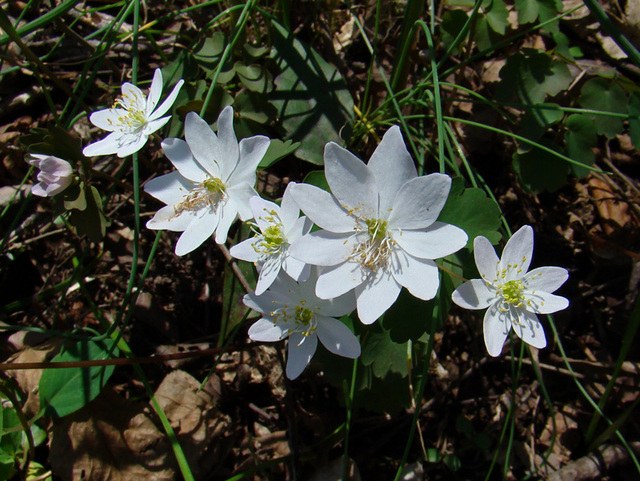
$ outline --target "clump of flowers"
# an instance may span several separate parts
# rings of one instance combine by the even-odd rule
[[[156,213],[146,224],[149,229],[164,229],[182,232],[174,250],[177,255],[184,255],[194,250],[215,233],[215,241],[219,244],[225,243],[230,226],[236,219],[247,220],[253,216],[248,201],[257,194],[253,187],[256,181],[256,170],[271,141],[265,136],[256,136],[237,141],[233,126],[233,109],[227,106],[218,117],[218,135],[214,133],[208,124],[194,112],[187,114],[185,121],[185,141],[177,138],[166,139],[161,143],[164,153],[178,170],[149,181],[144,188],[146,192],[167,204]]]
[[[568,299],[553,294],[568,278],[567,270],[560,267],[541,267],[528,271],[533,253],[534,236],[532,226],[525,225],[511,237],[504,248],[502,259],[499,259],[489,240],[481,236],[474,238],[474,254],[477,268],[482,278],[467,281],[454,291],[452,298],[457,305],[467,309],[486,309],[483,327],[485,344],[490,355],[495,357],[501,353],[505,341],[511,329],[525,342],[538,349],[546,347],[546,337],[542,326],[536,314],[549,314],[566,308],[569,304]]]
[[[260,342],[275,342],[288,338],[288,350],[286,374],[289,379],[295,379],[302,373],[312,358],[317,348],[318,339],[331,352],[340,356],[353,359],[360,355],[361,349],[357,338],[346,325],[336,318],[351,313],[355,307],[355,299],[352,292],[327,300],[318,298],[315,294],[315,285],[318,274],[317,268],[313,268],[307,281],[298,283],[286,275],[279,275],[268,290],[263,295],[249,294],[245,295],[243,301],[249,307],[260,313],[264,316],[253,324],[247,333],[252,340]]]
[[[257,264],[259,275],[255,291],[256,295],[262,294],[274,281],[282,269],[293,279],[297,281],[306,281],[309,276],[310,266],[292,257],[289,252],[290,245],[303,235],[309,232],[312,226],[311,222],[304,216],[300,217],[300,211],[291,194],[291,189],[295,183],[290,183],[286,189],[280,206],[256,196],[250,199],[250,205],[257,230],[256,235],[232,247],[229,251],[233,257]]]
[[[91,113],[90,120],[92,124],[111,133],[106,137],[85,147],[83,151],[84,155],[89,157],[94,156],[116,154],[120,157],[125,157],[138,151],[146,144],[148,137],[166,124],[171,116],[162,117],[171,107],[175,101],[184,82],[181,78],[172,91],[162,104],[156,108],[161,96],[163,87],[161,70],[156,68],[148,96],[144,95],[140,89],[131,83],[125,82],[121,88],[121,95],[110,108]]]
[[[38,183],[32,186],[31,191],[33,194],[41,197],[51,197],[64,191],[73,181],[73,170],[69,162],[54,156],[42,154],[30,154],[24,159],[30,164],[38,168],[39,172],[37,176]]]
[[[293,187],[293,194],[301,209],[321,230],[305,235],[291,246],[291,255],[307,263],[323,267],[315,290],[319,298],[330,299],[355,289],[359,319],[366,324],[373,323],[395,302],[403,286],[415,297],[425,300],[435,298],[439,285],[438,268],[434,260],[456,252],[467,243],[467,235],[462,229],[436,220],[446,201],[451,183],[450,177],[441,173],[418,177],[414,164],[405,146],[399,127],[395,126],[388,130],[367,164],[335,143],[326,144],[324,155],[325,174],[332,193],[310,185],[298,184]]]

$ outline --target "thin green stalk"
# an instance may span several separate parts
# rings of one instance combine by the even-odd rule
[[[604,413],[595,401],[591,397],[577,377],[567,357],[561,341],[552,315],[547,315],[555,340],[566,368],[571,373],[571,377],[578,389],[585,399],[601,417],[603,419],[611,426],[614,424]],[[616,428],[615,434],[628,452],[629,455],[639,474],[640,472],[640,464],[633,450],[620,431]]]
[[[346,415],[344,434],[344,448],[343,463],[342,480],[348,480],[349,462],[349,440],[353,409],[353,404],[355,393],[355,388],[357,377],[357,373],[358,359],[354,359],[353,364],[351,381],[349,393],[345,393]]]
[[[23,37],[51,23],[60,17],[65,13],[77,5],[82,0],[66,0],[29,23],[17,29],[16,32],[19,37]],[[12,39],[8,32],[0,36],[0,46],[4,46],[10,42]]]
[[[562,160],[574,165],[579,166],[592,171],[604,174],[610,174],[610,173],[574,160],[544,145],[517,134],[484,124],[465,119],[447,116],[443,116],[444,120],[463,123],[507,136],[547,152]]]
[[[632,62],[634,62],[637,67],[640,67],[640,53],[636,48],[610,19],[597,1],[593,0],[584,0],[584,3],[603,28],[603,29],[629,57]]]
[[[225,63],[232,52],[237,42],[240,38],[251,11],[254,7],[256,0],[249,0],[244,6],[234,29],[233,39],[227,44],[212,78],[208,91],[203,103],[200,113],[201,118],[204,115],[213,96],[214,91],[217,84],[217,80]]]
[[[392,69],[390,82],[392,91],[403,89],[407,81],[410,63],[408,62],[409,52],[412,48],[416,34],[415,24],[420,20],[424,12],[425,0],[407,0],[403,17],[402,30],[398,46],[399,55],[396,56],[396,61]]]
[[[410,430],[401,461],[395,476],[394,481],[399,481],[404,467],[406,463],[412,445],[419,416],[427,380],[428,378],[430,362],[434,343],[434,336],[430,334],[427,344],[427,350],[424,359],[424,364],[418,389],[414,399],[414,403],[416,407],[413,414]]]
[[[599,408],[603,410],[615,385],[623,365],[629,354],[640,324],[640,295],[636,300],[629,324],[626,329],[622,344],[616,363],[614,370],[602,396],[598,403]],[[594,436],[600,417],[598,413],[594,412],[585,436],[587,445],[591,442]]]

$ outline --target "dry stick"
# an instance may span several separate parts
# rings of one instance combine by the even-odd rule
[[[234,274],[240,283],[247,293],[253,292],[254,290],[249,284],[237,264],[236,260],[231,256],[229,251],[224,244],[217,244],[220,250],[231,267]]]
[[[77,368],[112,365],[126,365],[162,362],[172,360],[212,356],[218,354],[223,351],[223,348],[211,348],[203,350],[169,354],[159,354],[141,358],[120,358],[96,360],[58,362],[36,362],[14,363],[0,363],[0,372],[16,370],[45,369]],[[249,348],[249,346],[229,346],[235,351],[241,350]]]
[[[630,459],[629,454],[625,448],[619,445],[603,445],[593,453],[569,463],[549,476],[548,481],[585,481],[598,479],[602,479],[603,474],[615,466],[628,463]],[[629,444],[635,453],[640,453],[640,442],[633,442]]]

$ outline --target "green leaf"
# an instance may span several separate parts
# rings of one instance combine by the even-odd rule
[[[525,188],[536,193],[539,193],[545,190],[551,192],[555,191],[563,185],[566,180],[569,169],[568,164],[564,161],[556,157],[552,154],[536,147],[526,152],[513,154],[513,163],[514,169],[519,176],[522,184]],[[549,145],[550,148],[558,147]]]
[[[524,104],[536,104],[544,102],[547,95],[554,96],[563,91],[570,85],[572,78],[570,71],[563,62],[552,59],[548,54],[528,49],[524,49],[524,53],[519,53],[509,57],[500,72],[501,81],[498,93],[501,100],[509,101],[514,97],[518,97]]]
[[[489,8],[484,8],[485,17],[488,24],[493,31],[501,35],[505,34],[506,30],[509,25],[508,18],[509,13],[506,4],[501,0],[492,0]]]
[[[366,341],[362,346],[361,361],[364,366],[372,366],[373,375],[380,378],[384,378],[387,374],[391,372],[406,376],[408,375],[408,368],[407,343],[398,343],[393,341],[389,331],[381,327],[378,322],[369,329]]]
[[[556,0],[515,0],[515,8],[518,13],[518,20],[519,24],[523,24],[532,23],[539,19],[539,24],[556,17],[563,6]],[[559,33],[559,25],[557,21],[545,26],[545,30],[552,33]]]
[[[193,57],[200,66],[206,71],[210,71],[216,68],[223,54],[225,46],[225,38],[222,32],[216,31],[210,38],[206,38],[198,50],[193,53]]]
[[[316,186],[330,193],[330,188],[327,181],[323,170],[315,170],[308,173],[303,180],[303,182],[312,185]]]
[[[258,168],[263,169],[269,167],[279,160],[287,156],[292,154],[296,151],[300,144],[299,142],[293,142],[290,140],[283,142],[277,139],[272,139],[268,149],[263,158],[260,162]]]
[[[611,81],[604,78],[597,77],[589,80],[582,87],[579,102],[581,106],[587,109],[597,110],[616,113],[627,114],[627,96],[624,90],[615,80]],[[604,115],[592,115],[596,125],[597,131],[611,139],[623,131],[623,118]]]
[[[319,165],[323,164],[323,150],[327,142],[334,141],[341,143],[343,138],[349,139],[353,114],[353,100],[339,72],[325,61],[316,51],[299,40],[278,23],[273,22],[273,48],[272,57],[277,63],[280,73],[275,79],[275,90],[271,94],[272,103],[277,108],[282,127],[290,140],[302,142],[295,155],[300,158]]]
[[[580,114],[575,114],[568,117],[566,123],[567,131],[565,135],[565,139],[567,148],[567,155],[572,159],[587,165],[592,165],[595,161],[595,155],[592,149],[597,146],[597,130],[594,122],[592,118],[586,115]],[[571,163],[571,168],[577,177],[581,177],[587,175],[591,170]]]
[[[564,113],[559,108],[557,104],[539,104],[550,108],[533,108],[526,112],[522,119],[521,124],[522,134],[523,136],[533,140],[538,140],[548,130],[549,126],[560,121],[564,117]]]
[[[99,193],[96,187],[91,186],[89,192],[85,191],[86,207],[82,210],[74,209],[69,212],[69,223],[75,228],[77,235],[85,235],[93,242],[99,242],[104,236],[107,228],[111,223],[104,213],[102,207],[102,201]]]
[[[629,113],[631,117],[629,120],[629,133],[633,144],[635,148],[640,150],[640,94],[637,92],[633,92],[630,97],[629,102]]]
[[[487,238],[494,244],[500,240],[501,234],[497,231],[500,227],[500,218],[501,212],[499,207],[493,200],[489,198],[483,190],[478,188],[464,188],[464,181],[460,178],[453,178],[448,198],[438,218],[439,221],[449,223],[461,228],[468,234],[467,248],[471,248],[475,237],[480,235]]]
[[[409,340],[417,341],[425,332],[433,333],[441,328],[442,324],[433,314],[435,304],[434,300],[428,301],[424,301],[413,296],[407,290],[403,289],[395,303],[391,306],[385,314],[383,320],[383,327],[389,331],[390,339],[395,343],[405,343]]]
[[[443,16],[440,24],[441,40],[445,48],[448,49],[452,44],[462,30],[468,18],[467,12],[459,9],[455,10],[447,11]],[[454,55],[458,55],[461,49],[461,45],[465,38],[462,38],[460,42],[452,52]]]
[[[236,119],[241,120],[248,120],[256,125],[254,130],[258,130],[264,125],[268,124],[277,117],[277,112],[273,105],[268,102],[267,96],[247,90],[242,90],[235,98],[233,103]]]
[[[43,372],[39,385],[39,389],[41,406],[52,416],[63,417],[80,409],[97,397],[114,371],[114,365],[79,368],[49,369]],[[68,362],[107,359],[118,355],[118,349],[114,348],[112,340],[105,340],[101,342],[88,341],[68,342],[51,362]],[[112,348],[112,356],[108,355]]]
[[[235,62],[234,69],[244,86],[251,91],[263,93],[271,92],[273,88],[273,79],[270,73],[263,67],[256,65],[246,65],[240,62]]]
[[[476,20],[473,39],[477,44],[478,50],[483,51],[489,49],[502,40],[502,36],[493,30],[488,21],[484,16],[478,15]]]

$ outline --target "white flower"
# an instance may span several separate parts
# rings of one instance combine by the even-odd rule
[[[271,142],[266,136],[256,136],[237,141],[233,127],[233,109],[229,106],[222,111],[218,119],[218,136],[213,132],[209,125],[194,112],[187,114],[185,121],[185,141],[174,138],[166,139],[161,143],[164,153],[178,170],[151,180],[145,186],[145,191],[167,204],[146,224],[149,229],[166,229],[174,231],[184,231],[176,245],[175,254],[183,255],[193,251],[215,232],[215,241],[220,245],[226,241],[229,228],[236,219],[247,220],[252,217],[249,200],[257,194],[253,188],[256,181],[256,169]]]
[[[37,176],[39,183],[32,186],[31,191],[34,195],[43,197],[52,196],[62,192],[70,185],[73,180],[73,171],[71,165],[66,161],[57,157],[43,154],[28,154],[25,160],[30,164],[38,168],[40,171]]]
[[[92,156],[116,154],[120,157],[125,157],[139,151],[146,143],[149,136],[167,123],[171,116],[162,117],[173,105],[184,82],[181,78],[164,102],[156,109],[157,104],[162,93],[163,83],[161,70],[156,68],[148,97],[144,95],[140,89],[131,83],[124,83],[121,88],[122,95],[115,102],[113,107],[95,112],[90,117],[91,123],[96,126],[111,133],[105,138],[84,147],[83,154],[88,157]]]
[[[561,286],[568,278],[567,270],[560,267],[540,267],[528,272],[533,250],[533,229],[526,224],[511,237],[504,248],[502,259],[498,258],[492,245],[485,237],[479,236],[474,239],[474,254],[477,267],[482,279],[473,279],[464,283],[454,291],[452,298],[455,303],[463,308],[476,310],[488,308],[484,317],[484,340],[489,354],[494,357],[499,355],[511,328],[513,328],[517,336],[532,346],[540,349],[546,346],[545,333],[536,314],[549,314],[566,308],[570,304],[566,298],[550,294]]]
[[[251,326],[248,333],[252,340],[260,342],[274,342],[289,338],[286,374],[289,379],[296,379],[309,363],[316,350],[318,339],[331,352],[343,357],[354,359],[360,355],[361,349],[357,338],[348,327],[336,318],[352,312],[355,306],[355,300],[352,293],[329,300],[319,299],[314,292],[314,287],[317,277],[317,268],[312,268],[308,281],[298,283],[282,273],[263,295],[245,294],[243,301],[249,307],[261,313],[263,317]]]
[[[374,322],[394,303],[403,285],[414,296],[424,300],[432,299],[436,294],[439,284],[438,267],[433,260],[454,253],[467,243],[467,234],[459,228],[436,220],[448,196],[451,180],[447,175],[437,174],[418,177],[412,159],[407,151],[399,128],[395,125],[386,134],[367,165],[352,154],[334,143],[326,144],[324,155],[325,173],[332,194],[314,186],[303,184],[294,185],[292,192],[302,211],[321,229],[304,236],[290,247],[291,255],[307,263],[326,267],[320,274],[316,289],[317,297],[329,299],[355,289],[359,319],[366,324]]]
[[[304,281],[308,278],[311,266],[291,257],[288,251],[290,244],[311,230],[312,224],[305,216],[299,217],[300,211],[291,194],[291,188],[294,183],[290,183],[285,191],[282,201],[281,206],[257,196],[250,199],[250,205],[257,228],[261,231],[257,235],[234,246],[230,250],[230,254],[236,258],[257,264],[259,271],[259,275],[255,291],[256,296],[262,294],[274,281],[282,268],[293,279],[297,281]]]

